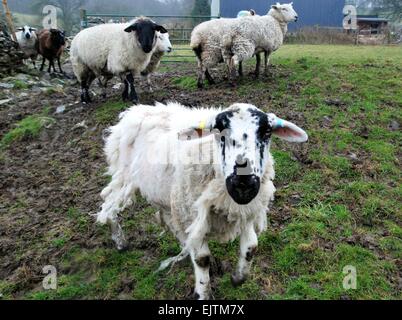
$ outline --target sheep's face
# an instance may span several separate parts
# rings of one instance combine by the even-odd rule
[[[63,31],[56,29],[52,29],[50,30],[51,36],[51,40],[54,47],[59,48],[65,45],[65,34]]]
[[[292,22],[296,22],[298,19],[298,15],[294,9],[293,8],[293,1],[292,3],[286,4],[281,4],[277,3],[277,4],[272,6],[270,11],[269,12],[269,13],[280,21],[287,23]]]
[[[306,133],[294,124],[278,118],[273,114],[268,114],[249,104],[235,104],[225,111],[217,115],[211,125],[214,133],[219,152],[219,165],[225,180],[227,190],[232,199],[237,203],[241,205],[246,205],[252,201],[259,193],[261,181],[265,173],[269,157],[269,148],[272,135],[276,135],[283,139],[292,142],[305,142],[308,138]]]
[[[24,28],[20,28],[17,30],[22,31],[23,37],[29,40],[30,39],[33,37],[36,30],[37,29],[27,26],[22,27]]]
[[[156,51],[159,52],[168,53],[172,51],[172,45],[170,41],[169,34],[167,33],[163,33],[157,32],[157,40]]]
[[[135,22],[125,29],[125,32],[135,32],[136,39],[139,45],[145,53],[150,53],[155,47],[157,39],[157,34],[158,32],[162,34],[167,33],[167,30],[163,26],[157,25],[154,21],[144,19],[140,19],[135,21]]]

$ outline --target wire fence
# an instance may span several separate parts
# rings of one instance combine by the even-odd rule
[[[195,26],[202,22],[214,19],[219,19],[219,16],[203,16],[181,15],[148,15],[146,16],[163,25],[168,31],[174,50],[170,53],[165,55],[161,62],[167,63],[172,62],[176,63],[187,62],[195,62],[195,57],[191,50],[189,45],[190,43],[191,33]],[[114,22],[127,22],[139,16],[140,15],[108,14],[89,13],[85,10],[81,10],[81,28],[87,28],[95,25]]]

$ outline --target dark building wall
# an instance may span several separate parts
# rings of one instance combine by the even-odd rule
[[[293,6],[299,16],[299,22],[289,24],[289,29],[293,30],[301,27],[318,25],[323,26],[338,27],[342,27],[343,15],[342,11],[346,0],[293,0]],[[236,17],[239,10],[255,9],[259,15],[263,15],[267,13],[271,5],[276,3],[276,1],[262,0],[221,0],[221,17]],[[288,2],[280,2],[284,4]]]

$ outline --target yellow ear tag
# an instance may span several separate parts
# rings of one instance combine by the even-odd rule
[[[200,122],[198,129],[203,130],[206,128],[206,121],[204,120]]]

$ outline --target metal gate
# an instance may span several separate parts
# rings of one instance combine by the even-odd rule
[[[171,53],[165,55],[162,61],[167,63],[172,62],[178,63],[185,62],[195,62],[195,57],[189,45],[190,43],[191,33],[194,27],[199,23],[213,19],[219,19],[219,16],[195,16],[187,15],[189,16],[171,15],[166,16],[160,15],[146,15],[148,17],[164,26],[168,30],[174,49]],[[127,22],[141,15],[106,14],[89,13],[85,10],[81,10],[81,28],[87,28],[95,25],[113,22]]]

